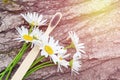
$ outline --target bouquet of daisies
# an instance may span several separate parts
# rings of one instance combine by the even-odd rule
[[[35,12],[31,13],[27,12],[29,13],[23,14],[20,15],[27,21],[29,25],[29,30],[27,27],[23,26],[16,28],[16,29],[18,32],[18,36],[15,40],[19,41],[20,42],[24,42],[24,43],[21,49],[14,59],[13,60],[8,66],[5,70],[0,73],[0,80],[4,80],[2,79],[8,80],[10,77],[11,73],[13,69],[20,60],[27,49],[31,48],[31,50],[21,64],[17,70],[14,74],[11,80],[22,80],[29,76],[30,75],[34,72],[42,68],[52,66],[58,66],[57,72],[63,72],[62,67],[62,66],[66,68],[71,68],[71,73],[79,74],[79,69],[80,71],[81,65],[82,63],[80,59],[81,59],[81,53],[85,53],[83,49],[84,47],[84,43],[79,43],[79,39],[75,32],[71,31],[68,32],[69,38],[71,39],[71,43],[65,47],[59,44],[59,40],[55,40],[53,36],[50,36],[50,34],[60,21],[62,14],[59,12],[58,12],[53,16],[48,25],[48,27],[46,31],[45,32],[39,29],[39,26],[44,25],[45,25],[47,20],[45,19],[43,19],[43,15],[39,15],[39,14]],[[72,59],[68,60],[67,58],[72,55],[67,53],[67,49],[70,49],[68,48],[72,48],[76,51],[73,56]],[[46,59],[47,57],[47,60],[43,60]]]

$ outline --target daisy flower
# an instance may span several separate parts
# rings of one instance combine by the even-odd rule
[[[35,12],[31,13],[27,12],[29,13],[23,14],[20,15],[32,26],[37,26],[44,25],[46,22],[46,20],[43,20],[43,16],[38,14],[38,13]]]
[[[35,28],[37,27],[33,28],[33,31],[30,33],[31,37],[32,35],[34,39],[33,43],[38,45],[42,44],[42,39],[41,41],[42,35],[45,33],[41,31],[43,30],[39,30],[39,28]]]
[[[40,32],[38,28],[34,28],[32,32],[30,34],[28,30],[28,29],[23,26],[20,28],[19,27],[15,29],[18,31],[19,35],[19,37],[14,40],[19,40],[19,42],[20,42],[24,41],[28,43],[28,42],[32,42],[32,47],[33,45],[34,44],[40,43],[40,42],[38,38],[42,35],[42,34],[41,30]]]
[[[42,46],[41,49],[41,55],[46,57],[50,56],[50,57],[56,65],[57,59],[57,55],[55,55],[63,50],[60,49],[61,45],[60,47],[57,40],[56,42],[53,38],[54,37],[51,37],[47,38],[49,37],[45,38],[45,36],[41,39],[43,39],[42,42],[44,44],[40,45]]]
[[[15,29],[18,31],[19,35],[18,39],[17,37],[16,40],[19,40],[21,43],[21,41],[32,42],[34,40],[32,35],[30,35],[28,29],[23,26],[20,28],[19,27]]]
[[[84,53],[86,52],[83,50],[82,50],[84,47],[84,43],[79,43],[79,39],[75,32],[70,31],[69,33],[68,33],[72,41],[73,46],[76,50],[77,53],[75,53],[79,55],[77,56],[81,56],[81,52]]]
[[[75,55],[73,55],[73,59],[71,61],[70,59],[69,65],[71,68],[71,72],[74,73],[79,74],[79,71],[81,67],[81,62],[79,57]]]
[[[63,67],[68,68],[69,64],[69,62],[64,59],[70,56],[68,55],[70,54],[60,53],[59,53],[57,57],[58,59],[57,64],[58,62],[58,73],[59,71],[63,72],[61,66],[65,66]]]
[[[42,30],[38,30],[40,29],[36,27],[35,26],[30,34],[33,36],[34,36],[34,37],[37,41],[38,39],[41,40],[42,36],[44,33]]]

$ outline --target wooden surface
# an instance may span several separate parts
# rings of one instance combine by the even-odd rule
[[[4,69],[10,62],[15,55],[16,55],[20,48],[21,44],[13,40],[17,36],[15,28],[21,25],[27,25],[19,14],[21,13],[28,12],[28,11],[32,12],[34,11],[44,15],[44,18],[48,18],[48,23],[54,13],[55,14],[57,12],[61,12],[63,15],[61,22],[59,24],[51,34],[56,39],[60,40],[60,44],[62,45],[66,45],[69,43],[69,39],[67,42],[66,40],[68,36],[68,31],[75,31],[78,35],[80,39],[81,42],[85,43],[85,47],[86,55],[83,55],[83,65],[79,75],[75,76],[71,76],[70,74],[70,70],[65,70],[65,72],[63,73],[57,73],[56,70],[58,68],[54,67],[46,68],[38,71],[32,75],[27,79],[25,80],[37,80],[41,79],[48,80],[120,80],[120,5],[120,1],[114,0],[109,0],[113,2],[103,9],[96,9],[90,6],[92,4],[91,0],[16,0],[16,4],[10,4],[12,3],[6,4],[8,5],[0,3],[0,70]],[[40,28],[44,30],[48,27],[44,26]],[[73,52],[72,50],[68,51],[69,54]]]

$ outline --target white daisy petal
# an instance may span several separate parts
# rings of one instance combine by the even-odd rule
[[[23,14],[20,15],[31,25],[34,26],[38,26],[45,25],[46,21],[47,20],[43,20],[43,16],[38,14],[38,13],[35,12],[31,13],[27,12],[29,13]]]
[[[28,29],[23,26],[20,28],[16,28],[17,32],[18,30],[19,36],[15,39],[13,40],[18,40],[19,42],[24,41],[28,43],[29,42],[33,43],[32,44],[31,48],[34,44],[35,45],[41,44],[41,43],[40,39],[42,34],[44,33],[37,28],[33,28],[33,30],[30,34],[28,30]]]
[[[73,43],[76,50],[76,52],[85,53],[85,51],[81,49],[85,48],[84,45],[84,43],[79,43],[79,39],[75,32],[70,31],[69,33],[68,33],[72,41],[72,43]]]
[[[73,55],[73,59],[69,62],[71,69],[71,73],[74,74],[72,73],[79,74],[80,69],[81,67],[81,63],[83,62],[81,62],[79,57],[77,56],[75,55],[77,54]]]
[[[42,41],[41,50],[41,54],[44,55],[46,58],[47,56],[45,55],[49,55],[49,56],[53,61],[55,63],[55,65],[58,60],[57,61],[56,53],[57,55],[59,51],[60,52],[62,50],[58,47],[60,47],[57,40],[56,42],[53,37],[50,37],[42,36]],[[43,53],[44,53],[45,54],[43,54]]]
[[[58,59],[56,55],[50,55],[51,58],[55,64],[56,64],[58,60],[56,59]]]
[[[68,68],[69,64],[70,63],[66,60],[64,59],[70,56],[69,55],[64,53],[59,53],[57,56],[58,60],[57,58],[58,62],[57,60],[58,66],[58,73],[59,71],[63,72],[61,66],[66,67],[64,68]]]

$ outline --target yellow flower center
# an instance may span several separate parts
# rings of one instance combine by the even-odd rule
[[[46,45],[44,48],[46,52],[50,55],[54,54],[54,52],[52,48],[50,46]]]
[[[63,58],[61,57],[58,58],[61,60],[63,60]]]
[[[24,35],[23,37],[25,40],[32,41],[33,39],[34,38],[28,35]]]

